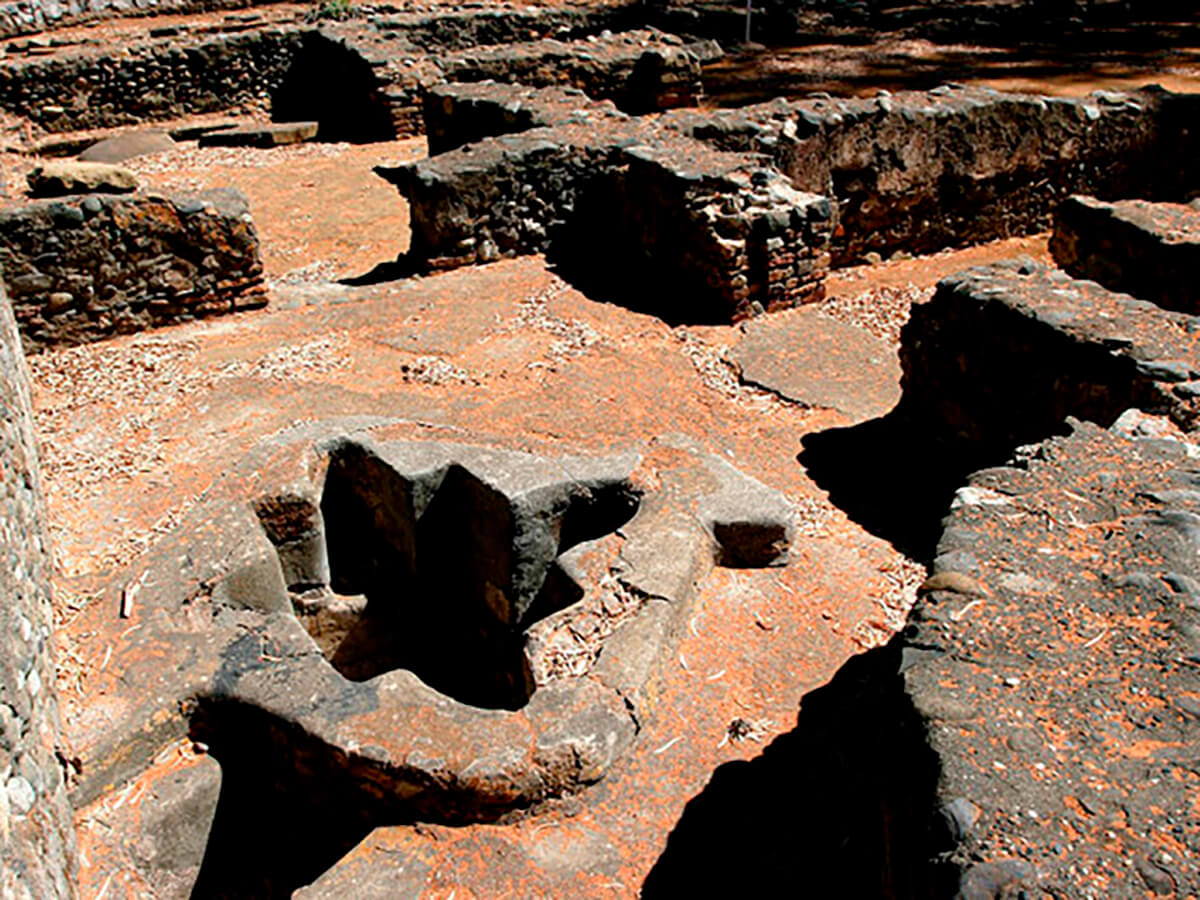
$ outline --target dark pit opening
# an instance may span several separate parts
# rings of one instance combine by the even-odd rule
[[[704,790],[688,803],[662,854],[644,882],[641,895],[648,900],[693,896],[912,897],[953,896],[955,874],[936,865],[938,854],[949,848],[948,835],[940,833],[936,805],[939,763],[899,675],[902,653],[899,640],[850,659],[828,684],[804,696],[795,729],[773,741],[757,758],[720,765]]]
[[[465,704],[484,708],[520,709],[536,689],[525,650],[525,632],[533,623],[578,601],[584,592],[556,563],[557,556],[575,545],[608,534],[629,520],[637,510],[640,496],[624,481],[572,485],[512,500],[457,464],[410,480],[360,445],[346,444],[332,453],[318,513],[290,514],[291,530],[279,527],[285,497],[258,503],[259,515],[278,550],[298,617],[334,666],[344,677],[361,682],[395,669],[409,669],[432,688]]]
[[[389,104],[369,63],[360,55],[344,45],[314,32],[305,35],[302,46],[280,84],[271,94],[271,116],[275,122],[315,121],[319,123],[318,139],[362,143],[394,140],[396,133]]]

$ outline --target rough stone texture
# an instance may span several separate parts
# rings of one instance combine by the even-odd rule
[[[40,489],[36,445],[31,418],[28,376],[12,311],[0,286],[0,471],[3,475],[0,540],[5,562],[0,568],[0,896],[17,898],[74,897],[75,844],[64,780],[56,753],[59,725],[51,641],[53,621],[49,591],[49,558]]]
[[[1074,281],[1062,272],[1031,263],[1013,263],[975,269],[942,282],[931,302],[916,306],[902,334],[903,397],[899,409],[948,439],[1003,452],[1053,433],[1069,415],[1108,427],[1130,406],[1168,417],[1185,432],[1195,427],[1200,415],[1200,320],[1104,289],[1090,281]]]
[[[602,778],[636,738],[639,720],[654,703],[645,683],[682,629],[697,579],[739,551],[738,565],[774,564],[786,554],[792,535],[789,508],[778,494],[701,452],[667,448],[652,464],[657,485],[642,497],[637,453],[597,458],[545,458],[480,446],[376,441],[326,424],[311,425],[266,443],[231,473],[165,542],[112,582],[132,602],[138,628],[130,630],[105,603],[88,610],[98,627],[124,626],[108,669],[92,685],[103,699],[95,728],[83,729],[80,780],[73,801],[98,814],[154,776],[165,749],[189,734],[209,746],[226,782],[207,847],[215,862],[202,868],[196,891],[261,890],[276,865],[298,887],[336,861],[323,855],[295,859],[303,819],[285,822],[264,863],[229,864],[262,829],[251,810],[273,801],[263,792],[278,784],[282,803],[314,804],[333,834],[345,814],[356,821],[348,850],[371,826],[412,816],[435,822],[489,821],[537,801],[576,791]],[[561,642],[582,614],[611,621],[592,656],[564,669]],[[115,703],[109,677],[135,681],[146,688]],[[321,628],[342,615],[339,637]],[[501,658],[510,650],[523,663],[515,668]],[[363,592],[367,604],[344,603]]]
[[[662,289],[648,291],[647,309],[665,317],[726,322],[822,297],[830,208],[823,198],[795,190],[787,180],[746,154],[720,152],[652,123],[626,117],[605,104],[590,104],[558,125],[492,138],[394,170],[379,170],[409,197],[414,228],[410,257],[436,270],[538,251],[563,256],[587,267],[598,252],[607,252],[628,275],[635,272]],[[551,95],[550,110],[561,109],[571,96],[559,90]],[[501,90],[501,109],[509,104],[512,91]],[[471,131],[486,127],[473,111]]]
[[[551,39],[508,46],[484,47],[458,53],[438,62],[447,82],[475,82],[487,80],[533,86],[568,86],[582,90],[596,100],[612,100],[618,108],[633,115],[672,108],[696,106],[702,93],[700,60],[678,37],[651,30],[639,30],[612,35],[590,36],[586,40],[566,42]]]
[[[44,130],[56,132],[115,126],[243,107],[270,108],[278,121],[320,120],[326,139],[382,140],[422,132],[421,105],[425,89],[448,79],[520,80],[535,85],[570,84],[614,100],[631,111],[642,112],[695,103],[700,91],[699,57],[675,37],[648,30],[571,41],[573,35],[637,19],[627,9],[575,8],[509,8],[408,13],[313,26],[278,17],[208,29],[183,25],[167,34],[150,33],[118,48],[98,45],[37,48],[38,54],[24,53],[0,70],[0,108],[30,119]]]
[[[670,272],[667,283],[683,277],[702,284],[701,305],[736,318],[821,297],[824,268],[877,251],[926,251],[1045,228],[1059,199],[1084,184],[1100,192],[1179,193],[1199,178],[1187,121],[1199,100],[1155,91],[1064,100],[950,88],[865,101],[778,102],[731,112],[674,111],[652,121],[629,119],[612,108],[562,90],[539,92],[508,86],[473,85],[435,89],[426,105],[433,156],[398,173],[381,173],[397,182],[413,207],[412,259],[437,269],[525,253],[558,253],[582,232],[599,248],[633,239],[611,254],[638,264],[639,252]],[[669,299],[653,311],[674,316]]]
[[[1018,890],[1055,896],[1192,896],[1200,891],[1200,827],[1191,811],[1200,797],[1195,761],[1200,744],[1200,624],[1196,473],[1191,448],[1175,441],[1125,439],[1091,425],[1077,424],[1072,435],[1033,446],[1009,466],[978,472],[959,494],[938,548],[939,554],[905,636],[903,682],[939,765],[936,830],[966,897],[1016,896]]]
[[[666,117],[673,126],[723,149],[764,152],[799,188],[836,198],[836,227],[831,248],[835,264],[861,260],[869,251],[885,255],[897,249],[918,253],[1048,229],[1058,203],[1075,192],[1099,196],[1177,199],[1200,187],[1194,128],[1200,97],[1149,89],[1131,93],[1098,92],[1080,100],[1002,93],[989,89],[944,86],[928,92],[908,92],[872,99],[778,101],[709,115],[677,110]]]
[[[59,132],[136,124],[268,103],[272,88],[281,82],[300,44],[301,32],[291,26],[272,26],[245,33],[219,36],[189,34],[158,38],[147,37],[123,44],[118,53],[110,46],[68,47],[51,56],[33,56],[8,60],[0,70],[0,109],[28,118],[46,131]]]
[[[46,29],[80,22],[117,16],[179,13],[215,9],[239,9],[254,4],[253,0],[165,0],[10,0],[0,5],[0,37],[31,33]]]
[[[1200,262],[1200,211],[1190,206],[1132,200],[1109,203],[1078,196],[1067,199],[1058,209],[1050,249],[1057,263],[1074,277],[1094,280],[1115,291],[1125,292],[1167,308],[1193,314],[1200,312],[1200,290],[1195,281],[1195,273]]]
[[[124,168],[106,163],[69,161],[46,162],[34,169],[27,176],[31,194],[36,197],[47,197],[89,193],[129,193],[137,189],[138,183],[134,173]]]
[[[759,319],[745,326],[745,334],[731,350],[730,359],[738,369],[743,382],[768,389],[787,399],[807,406],[835,408],[856,423],[883,415],[901,398],[899,384],[894,375],[895,350],[886,343],[860,328],[835,320],[816,309],[803,309],[777,316]]]
[[[100,339],[112,335],[265,304],[258,240],[243,195],[230,189],[187,196],[103,195],[38,202],[0,212],[0,264],[27,350]]]

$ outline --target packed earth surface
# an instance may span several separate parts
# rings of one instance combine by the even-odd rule
[[[664,897],[740,893],[826,897],[1196,897],[1200,890],[1200,301],[1192,279],[1200,241],[1200,21],[1164,3],[769,2],[747,25],[741,3],[261,3],[0,3],[0,551],[0,897]]]

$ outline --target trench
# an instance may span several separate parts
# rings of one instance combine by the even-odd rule
[[[803,697],[795,729],[775,740],[758,758],[720,765],[706,787],[689,803],[643,887],[646,898],[756,890],[820,897],[952,897],[959,890],[957,866],[949,860],[955,844],[954,825],[938,808],[939,763],[901,677],[911,650],[902,631],[887,645],[850,658],[828,684]],[[1153,391],[1131,360],[1002,304],[983,304],[944,285],[932,301],[916,308],[901,337],[905,395],[890,414],[849,428],[832,429],[806,436],[797,461],[854,521],[917,561],[932,563],[954,494],[973,473],[994,465],[1019,465],[1043,440],[1068,431],[1071,416],[1108,427],[1128,408],[1156,411]]]
[[[803,697],[795,729],[775,739],[756,759],[721,764],[704,790],[689,802],[641,891],[646,900],[687,896],[718,896],[897,897],[951,896],[954,876],[937,865],[938,854],[950,847],[933,806],[940,764],[925,740],[924,726],[903,689],[899,640],[890,644],[849,659],[828,684]]]

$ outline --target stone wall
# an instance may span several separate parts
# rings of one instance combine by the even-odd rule
[[[109,48],[79,50],[57,56],[22,58],[0,68],[0,106],[12,113],[28,117],[46,131],[57,132],[118,126],[225,110],[244,105],[267,107],[272,90],[281,83],[300,44],[300,32],[283,26],[240,35],[189,41],[178,37],[135,42],[116,54]]]
[[[620,301],[680,321],[728,321],[820,298],[832,210],[824,198],[796,190],[787,179],[762,165],[759,156],[718,151],[650,122],[621,115],[610,106],[582,101],[582,108],[554,126],[488,139],[394,170],[378,170],[408,196],[412,211],[412,260],[434,270],[531,253],[546,253],[586,279],[618,271],[626,282],[640,285],[637,302],[628,288]],[[476,131],[503,121],[482,105],[469,128]],[[553,95],[563,100],[566,113],[572,97],[561,90]],[[452,93],[442,92],[437,100],[454,104]],[[500,89],[500,96],[508,98],[521,89]],[[537,115],[558,118],[554,107]],[[457,138],[438,131],[448,143]]]
[[[1200,260],[1200,210],[1192,206],[1135,200],[1107,203],[1086,197],[1072,197],[1057,209],[1050,248],[1056,262],[1075,277],[1093,280],[1113,290],[1129,293],[1167,308],[1195,314],[1200,313],[1200,289],[1193,278]]]
[[[832,250],[835,265],[856,262],[873,252],[885,255],[897,250],[919,253],[1049,229],[1056,206],[1073,192],[1108,198],[1132,196],[1181,200],[1200,184],[1200,166],[1193,123],[1200,112],[1200,95],[1176,95],[1153,89],[1124,94],[1102,92],[1077,100],[1000,93],[993,90],[944,86],[927,92],[908,92],[871,99],[778,101],[710,115],[685,110],[667,115],[670,125],[722,149],[763,152],[800,188],[837,198],[837,223]]]
[[[231,25],[237,32],[173,25],[167,34],[145,36],[122,46],[68,46],[48,55],[25,53],[0,70],[0,107],[52,132],[109,127],[238,108],[269,110],[276,121],[319,121],[324,139],[379,140],[422,133],[421,107],[425,90],[446,80],[520,82],[536,86],[569,85],[638,113],[695,104],[701,93],[700,58],[679,38],[649,29],[577,39],[542,38],[457,50],[461,35],[428,27],[441,16],[409,17],[399,20],[355,20],[316,27],[280,20],[251,26]],[[572,34],[563,23],[590,19],[546,14],[522,34],[513,30],[510,15],[479,13],[480,33],[498,39],[534,37],[545,32]],[[440,37],[446,45],[425,47]]]
[[[64,780],[55,750],[60,735],[51,642],[53,622],[49,588],[49,558],[39,482],[36,444],[31,418],[28,376],[13,314],[0,284],[0,507],[0,551],[5,559],[0,568],[0,897],[34,900],[74,896],[74,836]]]
[[[194,12],[207,10],[243,8],[272,0],[9,0],[0,4],[0,38],[36,32],[44,29],[103,18]]]
[[[1069,276],[1033,263],[1009,263],[971,270],[942,282],[931,302],[916,306],[902,333],[903,398],[898,411],[926,424],[925,435],[1003,453],[1056,432],[1069,415],[1108,427],[1131,406],[1170,418],[1179,429],[1190,430],[1200,421],[1200,357],[1193,342],[1197,320]]]
[[[94,195],[34,203],[0,212],[0,258],[13,308],[27,350],[78,343],[266,304],[258,239],[243,195],[233,190],[215,190],[188,197]]]

